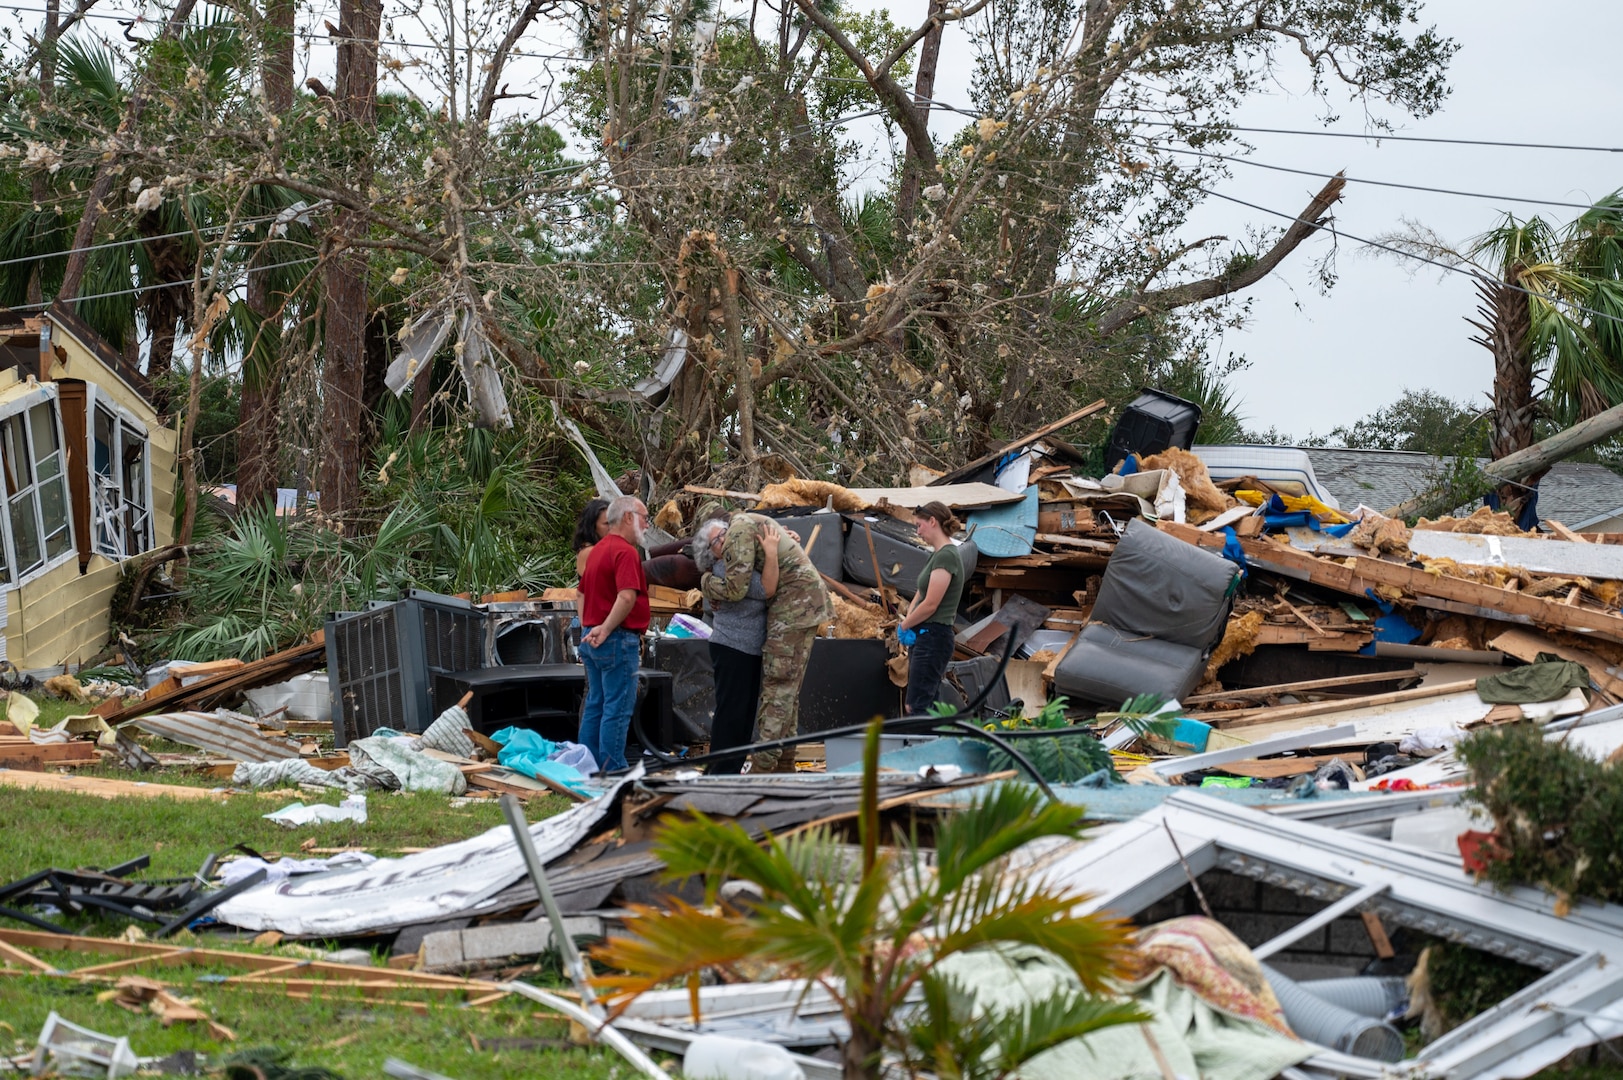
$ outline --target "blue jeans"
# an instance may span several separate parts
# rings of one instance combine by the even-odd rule
[[[640,660],[640,635],[624,629],[618,629],[610,633],[602,645],[594,647],[582,639],[579,654],[585,670],[587,688],[579,729],[579,741],[591,751],[601,770],[605,772],[626,768],[626,735],[637,695]]]
[[[907,715],[919,715],[926,713],[939,698],[941,683],[954,651],[954,634],[952,628],[940,623],[926,623],[917,626],[918,638],[909,649],[909,679],[905,698]]]

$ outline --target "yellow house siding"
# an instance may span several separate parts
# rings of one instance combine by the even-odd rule
[[[110,601],[120,579],[120,565],[95,555],[86,574],[80,575],[76,560],[70,560],[8,593],[7,655],[10,662],[23,671],[86,662],[102,650],[108,639]]]
[[[149,428],[150,440],[153,532],[155,547],[160,548],[174,543],[176,494],[178,486],[177,467],[178,434],[171,428],[153,426]]]

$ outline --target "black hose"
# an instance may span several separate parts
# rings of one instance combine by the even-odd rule
[[[1006,741],[1007,733],[993,734],[970,722],[1005,672],[1015,649],[1013,633],[1007,635],[1004,651],[996,670],[973,701],[953,714],[942,716],[915,714],[882,721],[882,730],[888,733],[909,734],[931,734],[942,728],[951,728],[943,734],[958,734],[984,739],[1008,753],[1050,799],[1059,800],[1049,785],[1025,756]],[[691,757],[678,757],[659,750],[647,736],[639,713],[633,712],[632,728],[644,750],[656,758],[662,767],[676,768],[697,766],[724,759],[734,759],[760,750],[781,749],[834,737],[865,734],[870,725],[866,723],[773,740],[766,740]],[[1064,729],[1030,732],[1050,736],[1084,729]],[[613,775],[630,770],[617,770]]]

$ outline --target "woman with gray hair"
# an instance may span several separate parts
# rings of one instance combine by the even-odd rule
[[[713,600],[713,628],[709,643],[715,695],[710,751],[714,753],[752,742],[762,677],[762,654],[765,643],[768,605],[777,590],[779,574],[776,539],[781,534],[775,524],[770,527],[772,537],[761,571],[753,572],[745,596],[737,601]],[[690,551],[701,572],[724,576],[727,568],[717,566],[728,529],[728,521],[711,519],[699,526]],[[738,774],[745,759],[740,755],[715,761],[709,768],[709,774]]]

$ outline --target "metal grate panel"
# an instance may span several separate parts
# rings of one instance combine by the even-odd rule
[[[327,624],[330,674],[332,678],[335,718],[341,718],[339,734],[344,741],[369,736],[382,726],[410,733],[424,730],[437,714],[432,698],[434,674],[485,668],[485,614],[461,601],[419,593],[399,602],[378,605],[364,612],[335,616]]]

